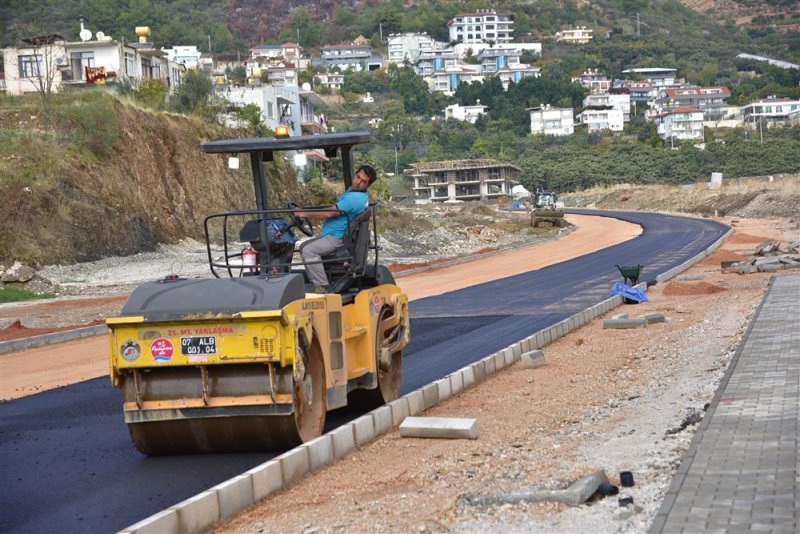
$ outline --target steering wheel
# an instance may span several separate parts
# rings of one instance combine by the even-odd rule
[[[304,234],[309,237],[313,236],[313,228],[311,223],[309,219],[304,217],[300,217],[294,213],[290,211],[289,216],[290,216],[292,225],[296,227]],[[290,209],[295,209],[300,208],[298,204],[294,202],[288,202],[287,207]]]

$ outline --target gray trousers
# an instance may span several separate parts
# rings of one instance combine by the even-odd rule
[[[344,242],[340,239],[330,234],[306,241],[300,247],[300,252],[304,261],[320,261],[322,256],[333,251]],[[311,281],[316,286],[327,286],[329,282],[325,273],[323,264],[319,263],[306,264],[306,270]]]

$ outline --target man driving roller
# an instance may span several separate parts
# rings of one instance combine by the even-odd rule
[[[306,265],[306,271],[317,292],[326,292],[329,284],[322,262],[321,257],[334,251],[337,247],[342,245],[348,222],[356,217],[367,209],[369,202],[367,191],[369,187],[378,178],[375,169],[369,165],[362,165],[356,172],[353,178],[351,187],[340,196],[332,206],[320,210],[295,212],[296,216],[314,219],[325,219],[320,235],[303,243],[300,248],[301,255]]]

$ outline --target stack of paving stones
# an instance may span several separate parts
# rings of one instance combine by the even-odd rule
[[[773,279],[770,288],[739,346],[710,407],[696,434],[674,478],[649,532],[800,532],[800,507],[797,499],[800,491],[798,440],[800,433],[800,288],[800,275],[783,275]]]

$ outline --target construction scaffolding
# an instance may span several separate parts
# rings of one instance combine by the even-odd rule
[[[468,159],[418,163],[413,165],[414,190],[416,198],[425,198],[433,201],[486,200],[510,197],[512,185],[517,183],[521,169],[515,166],[490,159]]]

